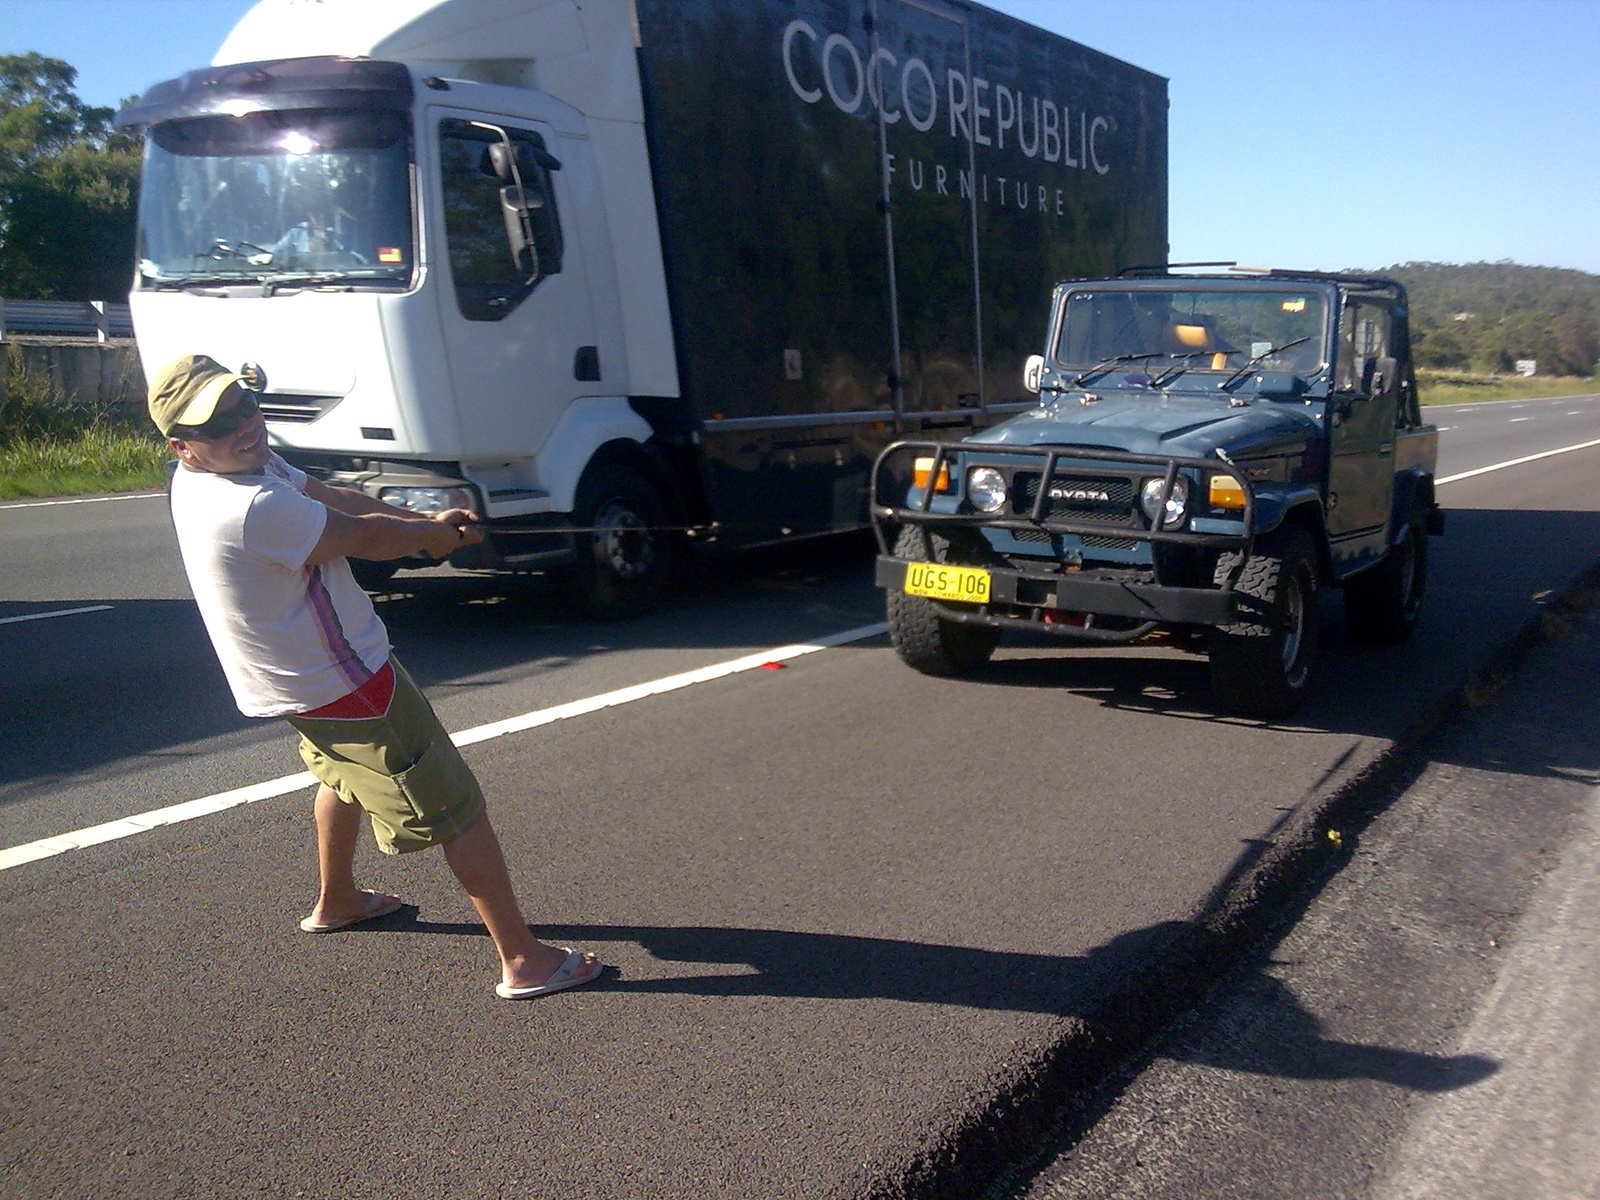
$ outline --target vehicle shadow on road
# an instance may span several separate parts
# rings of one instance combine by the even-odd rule
[[[1547,636],[1566,619],[1550,607],[1560,591],[1600,560],[1600,512],[1450,509],[1446,537],[1430,539],[1429,591],[1415,635],[1402,645],[1370,645],[1353,638],[1347,625],[1341,591],[1322,589],[1321,647],[1309,697],[1295,716],[1273,723],[1232,716],[1218,708],[1211,687],[1206,654],[1190,652],[1181,640],[1163,635],[1130,647],[1105,647],[1065,641],[1046,634],[1006,635],[995,660],[973,678],[945,683],[947,687],[1036,689],[1080,696],[1110,709],[1162,719],[1251,728],[1299,730],[1395,740],[1405,737],[1436,706],[1464,694],[1470,705],[1493,698],[1474,694],[1482,682],[1476,675],[1530,623],[1544,621]],[[1516,547],[1515,555],[1501,555],[1486,572],[1482,547]],[[1600,772],[1600,756],[1583,754],[1582,774]],[[1523,768],[1543,775],[1543,764],[1523,763]],[[975,707],[981,702],[965,696],[963,702]]]
[[[781,930],[696,926],[541,925],[534,928],[544,939],[573,943],[606,955],[606,944],[637,945],[659,964],[693,964],[716,968],[699,974],[647,978],[623,971],[603,983],[607,991],[653,996],[738,997],[891,1001],[1077,1017],[1061,1051],[1096,1053],[1105,1034],[1126,1050],[1158,1032],[1197,1001],[1196,980],[1214,976],[1238,954],[1222,938],[1193,923],[1173,921],[1127,932],[1081,955],[1042,955],[909,941]],[[1476,1083],[1496,1071],[1497,1063],[1475,1055],[1442,1056],[1325,1038],[1318,1018],[1302,1006],[1291,990],[1267,972],[1255,969],[1239,984],[1256,994],[1267,1026],[1256,1035],[1194,1059],[1219,1069],[1316,1080],[1368,1078],[1419,1091],[1449,1090]],[[482,935],[481,926],[415,921],[408,926],[422,932]]]
[[[700,648],[732,657],[882,620],[882,601],[870,581],[870,548],[858,537],[802,547],[781,557],[774,551],[711,560],[656,612],[633,622],[600,622],[575,614],[547,579],[426,575],[375,601],[398,653],[417,682],[435,696],[566,671],[600,655],[655,649]],[[0,627],[0,734],[8,751],[0,760],[0,787],[65,778],[133,760],[204,753],[206,738],[284,742],[293,736],[282,724],[249,719],[238,713],[193,601],[113,598],[65,602],[0,601],[0,617],[21,618],[77,606],[102,608],[68,628],[53,620]]]

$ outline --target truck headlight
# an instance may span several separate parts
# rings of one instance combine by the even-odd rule
[[[967,491],[973,507],[982,512],[993,513],[1003,508],[1007,499],[1007,488],[1004,476],[997,470],[991,467],[976,467],[969,473]]]
[[[380,490],[379,499],[391,505],[417,513],[432,515],[456,508],[474,510],[476,506],[473,494],[469,489],[458,487],[443,488],[437,487],[385,487]]]
[[[1184,476],[1180,475],[1175,477],[1163,511],[1161,507],[1161,495],[1166,481],[1162,478],[1151,478],[1144,483],[1141,494],[1141,507],[1155,529],[1173,529],[1182,525],[1186,518],[1190,492],[1189,480]]]

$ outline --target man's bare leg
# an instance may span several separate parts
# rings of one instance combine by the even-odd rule
[[[320,889],[318,899],[309,919],[316,924],[336,924],[359,916],[368,910],[371,894],[356,887],[353,875],[353,861],[361,826],[362,810],[356,805],[344,803],[332,788],[321,785],[313,802],[317,836]]]
[[[448,864],[468,894],[485,925],[502,961],[502,981],[511,987],[527,987],[544,983],[564,964],[566,953],[534,937],[521,913],[498,839],[486,813],[465,833],[444,844],[443,848]],[[596,955],[584,954],[585,962],[596,962]]]

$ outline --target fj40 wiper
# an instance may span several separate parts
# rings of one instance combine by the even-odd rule
[[[1236,381],[1245,376],[1258,365],[1267,359],[1283,351],[1311,340],[1311,334],[1278,346],[1274,346],[1252,358],[1219,385],[1221,389],[1226,390]]]
[[[1163,357],[1162,352],[1148,352],[1150,353],[1129,354],[1107,357],[1081,372],[1067,385],[1068,389],[1080,386],[1092,377],[1103,374],[1110,368],[1121,363],[1140,361]]]
[[[1208,350],[1201,350],[1194,352],[1174,355],[1174,364],[1149,381],[1149,386],[1158,389],[1170,382],[1189,369],[1188,362],[1196,358],[1211,357],[1219,353],[1229,353],[1224,351]]]

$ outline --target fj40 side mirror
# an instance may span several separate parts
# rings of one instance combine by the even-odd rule
[[[1023,385],[1028,392],[1037,394],[1040,390],[1045,360],[1042,355],[1035,354],[1029,356],[1025,361],[1023,372]]]

